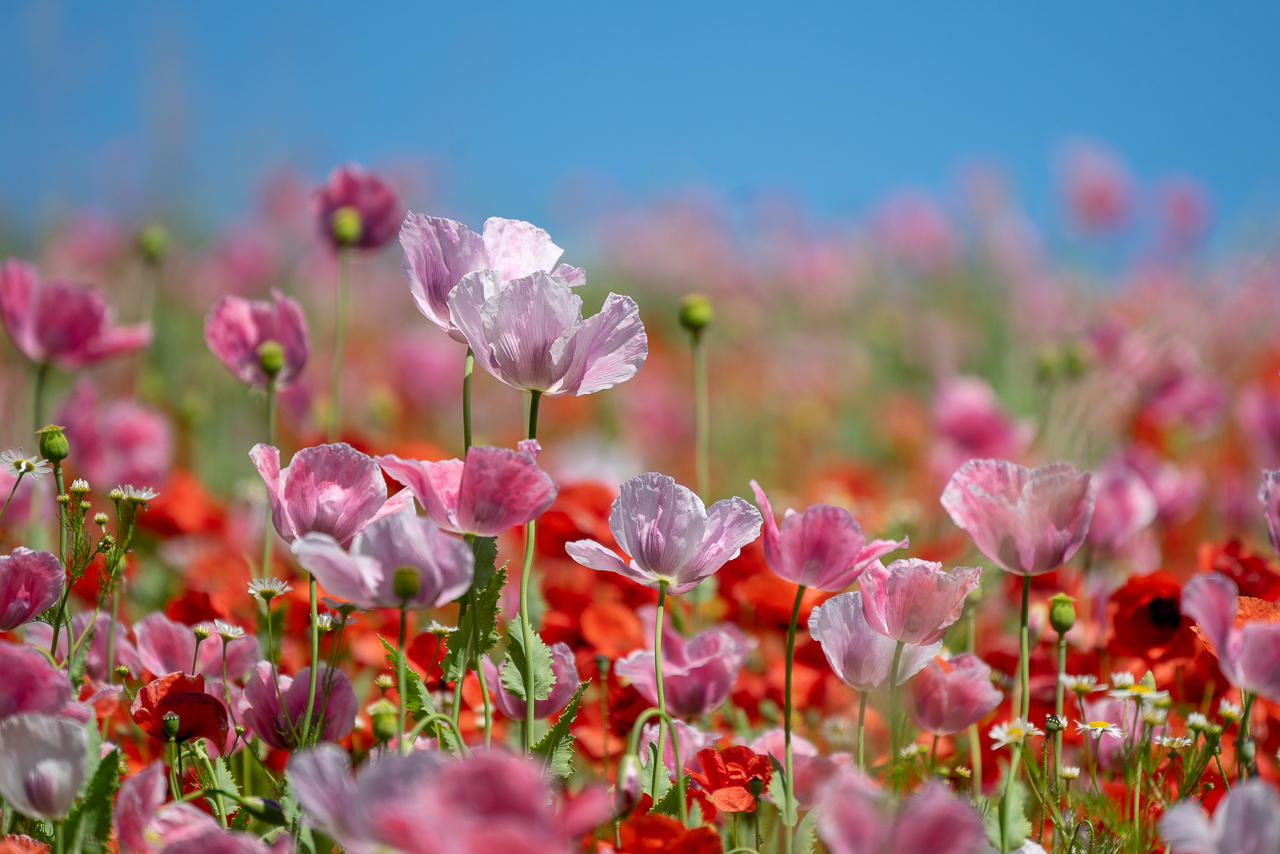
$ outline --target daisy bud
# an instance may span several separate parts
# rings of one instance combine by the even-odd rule
[[[206,623],[201,623],[194,625],[191,629],[197,640],[203,640],[208,638],[211,634],[211,627]]]
[[[86,501],[80,501],[79,506],[80,510],[87,512],[92,506],[90,502]]]
[[[124,499],[124,493],[122,487],[116,487],[109,492],[108,496],[110,500],[117,503]]]
[[[374,681],[374,685],[384,694],[388,690],[396,686],[396,678],[386,673],[377,675]]]
[[[61,504],[65,506],[70,504],[71,496],[67,494],[58,495],[56,499],[57,503]]]
[[[93,518],[93,523],[101,527],[106,525],[108,521],[108,515],[102,512],[96,513]]]
[[[168,247],[170,238],[168,231],[163,225],[157,222],[152,222],[143,227],[137,237],[137,250],[144,260],[152,264],[158,264],[162,259]]]
[[[234,728],[235,733],[240,736],[244,735],[246,731],[244,725],[237,724]]]
[[[1051,627],[1060,635],[1064,635],[1073,627],[1076,617],[1073,598],[1063,593],[1058,593],[1049,600],[1050,604],[1049,619]]]
[[[60,426],[50,424],[39,430],[39,451],[41,456],[52,462],[60,462],[69,456],[69,443]]]
[[[129,669],[125,664],[121,664],[116,666],[115,671],[116,675],[120,677],[122,680],[129,675]]]
[[[90,487],[87,481],[78,477],[71,485],[68,491],[72,494],[78,496],[83,496],[91,491]]]
[[[258,347],[257,351],[260,367],[270,378],[274,378],[285,367],[285,357],[284,350],[281,344],[274,340],[266,340]]]
[[[708,297],[702,294],[688,294],[681,301],[679,316],[679,321],[682,327],[695,335],[699,335],[713,320],[713,310]]]
[[[396,569],[393,579],[392,588],[393,595],[404,604],[415,597],[419,591],[420,585],[419,573],[416,568],[408,566],[401,566]]]
[[[358,242],[363,234],[363,221],[360,213],[356,208],[349,206],[343,206],[333,212],[331,220],[332,235],[337,243],[342,246],[349,246]]]

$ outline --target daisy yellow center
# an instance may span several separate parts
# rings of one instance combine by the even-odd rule
[[[1089,728],[1101,729],[1110,726],[1110,723],[1105,721],[1093,721],[1088,724]]]

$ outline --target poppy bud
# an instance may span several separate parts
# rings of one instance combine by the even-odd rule
[[[1256,754],[1256,746],[1253,739],[1244,740],[1240,747],[1240,759],[1247,765],[1252,765]]]
[[[1051,382],[1057,379],[1063,368],[1063,355],[1057,348],[1047,348],[1040,351],[1036,357],[1036,367],[1037,379],[1041,382]]]
[[[166,228],[158,222],[153,222],[146,225],[139,233],[137,240],[137,250],[144,260],[153,264],[158,264],[162,259],[168,247],[170,237]]]
[[[393,579],[392,588],[393,595],[403,603],[407,602],[418,594],[420,586],[419,574],[416,568],[408,566],[401,566],[396,569]]]
[[[639,757],[632,753],[627,753],[621,759],[617,774],[616,798],[615,809],[620,814],[629,811],[638,803],[640,796],[640,778],[641,768]]]
[[[331,220],[331,228],[334,239],[340,246],[349,246],[358,242],[363,234],[363,221],[360,213],[356,208],[349,206],[343,206],[333,212]]]
[[[67,458],[69,454],[69,444],[63,432],[63,427],[51,424],[46,426],[39,431],[39,454],[51,462],[58,463]]]
[[[162,720],[162,731],[166,739],[173,740],[176,736],[180,728],[180,719],[178,714],[172,711],[164,713]]]
[[[372,729],[375,739],[380,742],[388,742],[398,734],[398,711],[396,705],[383,697],[371,705],[368,710],[372,724]]]
[[[713,320],[713,310],[708,297],[702,294],[689,294],[682,299],[680,307],[679,320],[682,327],[696,335],[701,333]]]
[[[260,367],[270,378],[274,378],[283,368],[285,363],[283,348],[280,343],[274,340],[266,340],[257,349]]]
[[[1052,627],[1059,635],[1064,635],[1073,627],[1076,617],[1073,598],[1063,593],[1058,593],[1050,599],[1049,621]]]
[[[255,819],[274,826],[284,826],[289,823],[277,801],[258,797],[245,798],[242,802],[245,809]]]
[[[759,800],[764,791],[764,783],[759,777],[752,777],[748,782],[748,790],[755,799]]]

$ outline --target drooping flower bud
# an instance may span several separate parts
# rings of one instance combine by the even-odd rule
[[[709,298],[705,294],[687,294],[681,301],[679,319],[681,326],[695,335],[699,334],[712,322],[714,315]]]
[[[69,455],[69,444],[61,426],[50,424],[39,430],[39,451],[41,456],[54,463],[59,463]]]
[[[1060,635],[1064,635],[1073,627],[1076,617],[1073,598],[1063,593],[1059,593],[1050,598],[1050,607],[1049,618],[1052,628]]]
[[[363,221],[360,213],[355,207],[349,206],[339,207],[332,215],[331,222],[332,234],[337,243],[342,246],[350,246],[358,242],[363,234]]]
[[[416,568],[409,566],[401,566],[396,569],[393,579],[392,588],[393,595],[404,604],[415,597],[419,591],[420,585],[419,573]]]
[[[257,349],[260,367],[272,380],[285,367],[285,355],[282,345],[274,340],[266,340]]]

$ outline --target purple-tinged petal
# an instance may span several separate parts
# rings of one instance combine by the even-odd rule
[[[120,786],[113,808],[113,815],[121,854],[153,854],[157,849],[148,836],[148,826],[159,809],[165,804],[168,794],[168,772],[162,760],[156,760],[141,771],[126,779]]]
[[[261,366],[259,349],[266,341],[274,341],[281,346],[284,358],[283,366],[274,379],[276,389],[284,388],[301,373],[309,354],[309,341],[305,319],[301,307],[293,300],[273,288],[271,302],[246,300],[232,295],[222,297],[210,310],[205,319],[204,328],[205,340],[211,351],[239,380],[256,387],[265,388],[269,378]]]
[[[196,663],[196,639],[192,630],[187,626],[171,620],[161,612],[154,612],[135,624],[134,629],[139,657],[144,667],[156,677],[176,672],[191,673]]]
[[[679,485],[670,477],[650,472],[633,477],[620,486],[620,494],[611,507],[610,527],[615,539],[624,552],[631,556],[634,564],[655,577],[677,581],[683,570],[695,557],[701,549],[706,529],[706,512],[701,501],[691,490]]]
[[[63,590],[65,574],[57,557],[48,552],[37,552],[18,545],[9,555],[0,557],[0,632],[12,631],[59,602]]]
[[[571,266],[567,264],[561,264],[551,273],[554,277],[562,279],[571,287],[579,287],[586,285],[586,275],[583,269]]]
[[[472,533],[460,527],[457,515],[458,496],[465,465],[463,460],[454,459],[437,462],[426,462],[410,459],[402,459],[393,454],[376,457],[378,463],[389,476],[405,486],[417,499],[431,520],[443,529],[457,533]]]
[[[38,363],[45,363],[48,357],[40,345],[35,335],[35,303],[39,285],[38,273],[33,265],[14,259],[8,259],[0,270],[0,317],[15,347],[31,360]]]
[[[879,795],[871,783],[857,771],[851,769],[842,772],[827,783],[820,794],[818,802],[817,835],[832,854],[873,854],[885,850],[884,845],[892,830],[880,812]]]
[[[562,249],[554,244],[546,231],[525,221],[491,217],[484,223],[482,240],[487,257],[486,268],[496,270],[505,283],[540,272],[549,272],[563,253]]]
[[[0,796],[16,811],[31,818],[55,821],[63,819],[72,805],[85,775],[87,740],[85,728],[76,722],[63,718],[28,712],[0,719],[0,755],[5,758],[0,764]]]
[[[800,514],[789,514],[784,520],[780,530],[774,523],[771,506],[759,485],[753,479],[750,483],[762,512],[766,516],[764,545],[766,562],[772,571],[784,580],[829,592],[837,592],[852,583],[865,567],[857,565],[866,544],[861,527],[846,509],[828,505],[812,505]]]
[[[546,699],[534,701],[534,718],[541,720],[559,712],[566,707],[580,683],[572,651],[566,644],[558,642],[550,646],[554,683]],[[526,716],[526,702],[508,693],[501,685],[501,675],[506,662],[495,666],[486,655],[482,661],[487,684],[493,691],[498,710],[510,720],[523,721]]]
[[[350,602],[361,608],[375,608],[373,597],[383,579],[383,570],[379,561],[368,556],[348,554],[335,539],[327,534],[311,532],[296,540],[291,548],[301,567],[311,573],[327,592],[338,599]]]
[[[1219,656],[1230,656],[1233,625],[1238,609],[1237,587],[1231,579],[1219,572],[1193,577],[1184,585],[1180,607],[1181,612],[1195,620],[1199,629],[1217,649]]]
[[[267,490],[272,513],[273,526],[282,539],[291,543],[297,535],[287,514],[286,506],[282,498],[282,474],[279,451],[275,447],[261,443],[254,446],[248,454],[262,478]]]
[[[369,588],[376,607],[399,607],[400,602],[393,592],[394,571],[400,567],[411,567],[419,571],[418,593],[408,601],[412,608],[437,607],[455,599],[469,588],[474,572],[474,556],[470,547],[462,540],[444,534],[430,519],[419,517],[411,507],[372,523],[352,542],[351,559],[363,559],[380,567],[377,581],[371,581]]]
[[[497,536],[516,526],[525,524],[543,514],[554,502],[558,489],[548,474],[538,467],[532,454],[485,446],[474,446],[468,452],[460,481],[457,499],[457,520],[467,533],[474,533],[480,536]]]
[[[960,617],[967,594],[977,588],[981,571],[975,568],[958,567],[951,573],[943,572],[941,564],[912,558],[895,561],[886,568],[877,563],[868,568],[863,577],[871,582],[863,587],[863,607],[867,622],[873,629],[894,640],[919,645],[927,645],[940,640],[946,629]]]
[[[600,571],[613,572],[624,576],[645,586],[656,587],[658,583],[657,579],[641,569],[628,563],[620,558],[611,550],[592,540],[580,540],[565,544],[566,553],[579,564]]]
[[[633,377],[644,363],[648,354],[647,336],[636,304],[632,298],[610,293],[599,313],[582,322],[566,346],[572,353],[572,357],[562,369],[562,377],[546,392],[550,397],[568,394],[580,396],[612,388]]]
[[[862,592],[851,592],[833,597],[811,612],[809,620],[810,637],[819,642],[833,671],[843,682],[860,691],[879,690],[887,686],[896,645],[894,641],[869,627],[864,612]],[[898,683],[902,684],[926,666],[941,650],[941,640],[927,645],[906,644],[898,666]]]
[[[989,850],[982,819],[973,808],[950,793],[942,784],[931,781],[901,805],[896,818],[889,843],[884,850],[899,854],[975,854]]]
[[[1267,523],[1270,543],[1273,550],[1280,554],[1280,470],[1271,471],[1263,470],[1257,499],[1262,503]]]
[[[54,667],[43,653],[32,647],[0,641],[0,673],[5,674],[0,686],[0,719],[24,712],[35,712],[53,715],[64,709],[73,699],[72,686],[62,671]]]
[[[1239,651],[1235,655],[1235,668],[1238,674],[1237,686],[1274,702],[1280,702],[1280,623],[1267,623],[1253,622],[1245,625],[1241,631]]]
[[[743,547],[753,542],[759,537],[762,522],[759,511],[744,499],[736,496],[730,499],[717,501],[708,508],[702,542],[697,553],[687,568],[681,572],[681,584],[673,585],[672,592],[678,595],[692,588],[697,582],[719,570],[725,563],[736,558]]]
[[[281,494],[295,537],[311,532],[327,533],[340,543],[347,543],[378,515],[387,501],[387,488],[378,465],[373,459],[344,443],[338,443],[306,448],[296,453],[281,477]]]
[[[909,707],[915,722],[924,731],[940,735],[951,735],[975,724],[999,705],[1003,695],[992,683],[990,666],[970,653],[962,653],[949,660],[945,666],[935,661],[926,666],[911,684]]]
[[[460,222],[409,212],[401,226],[399,238],[404,251],[401,269],[418,310],[441,329],[452,334],[456,331],[450,319],[448,299],[450,293],[464,275],[489,268],[483,239]]]

